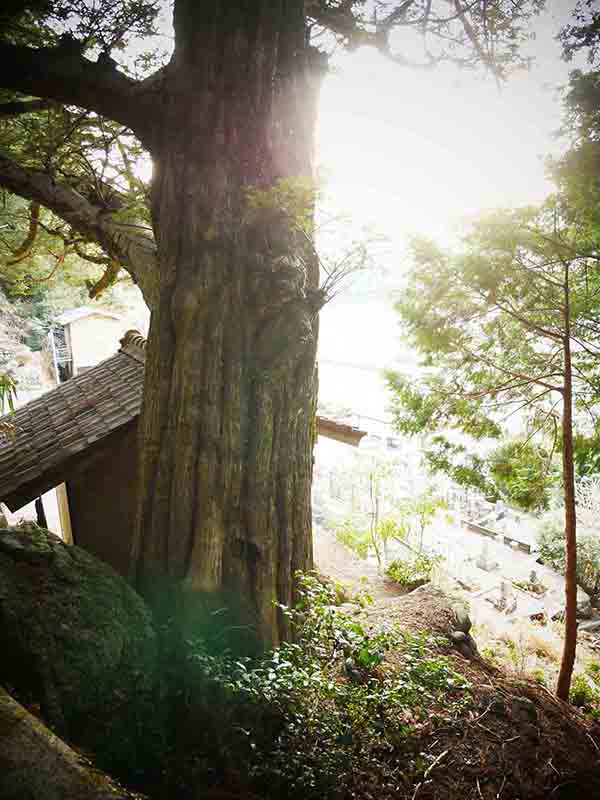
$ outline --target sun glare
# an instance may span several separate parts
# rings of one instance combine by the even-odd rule
[[[557,147],[553,134],[559,123],[560,107],[547,83],[566,79],[566,66],[558,63],[558,44],[553,72],[545,66],[516,77],[500,91],[492,80],[442,67],[436,73],[401,70],[371,50],[364,50],[345,58],[338,69],[328,78],[324,86],[318,143],[320,162],[335,201],[360,219],[376,223],[390,237],[417,231],[439,237],[453,230],[463,218],[485,208],[525,204],[542,200],[551,188],[544,174],[543,157]]]

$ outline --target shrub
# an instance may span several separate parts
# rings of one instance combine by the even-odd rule
[[[592,661],[587,664],[585,669],[586,673],[596,682],[600,682],[600,662],[596,661]]]
[[[183,727],[198,731],[200,752],[188,759],[205,771],[193,777],[206,783],[206,772],[235,768],[241,774],[250,776],[251,788],[270,797],[306,798],[371,796],[365,788],[377,786],[379,798],[398,797],[405,782],[419,773],[418,731],[453,713],[457,713],[469,684],[435,650],[436,640],[408,635],[395,628],[379,632],[369,631],[355,615],[349,616],[336,608],[334,592],[313,578],[303,576],[300,602],[295,610],[283,609],[294,625],[297,639],[256,660],[211,654],[202,640],[188,640],[187,677],[190,717]],[[382,665],[386,652],[393,651],[393,660]],[[214,727],[221,733],[205,733]]]
[[[408,561],[397,559],[391,562],[386,570],[386,576],[404,588],[413,589],[430,581],[434,567],[442,560],[440,556],[430,556],[424,553],[418,553],[412,560]]]
[[[584,709],[590,712],[595,716],[600,715],[600,692],[591,686],[584,675],[578,674],[573,679],[570,694],[570,702],[574,705]]]
[[[600,593],[600,536],[583,528],[578,530],[577,543],[577,582],[589,595],[593,596]],[[564,523],[559,514],[554,513],[543,518],[538,531],[537,544],[542,562],[564,575],[566,559],[564,533]]]
[[[531,677],[536,683],[542,686],[547,687],[547,676],[545,671],[541,668],[535,668],[531,673]]]

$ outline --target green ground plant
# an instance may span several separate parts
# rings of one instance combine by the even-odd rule
[[[251,780],[252,788],[271,797],[318,798],[325,796],[361,796],[367,785],[378,786],[379,796],[390,797],[419,772],[418,736],[422,725],[433,725],[457,711],[468,697],[469,682],[451,668],[446,658],[439,654],[439,642],[430,637],[410,635],[393,626],[376,632],[368,628],[357,614],[343,613],[336,605],[335,591],[311,577],[302,576],[300,601],[295,609],[281,609],[293,622],[296,639],[256,660],[211,651],[205,640],[194,638],[185,640],[185,695],[182,699],[189,720],[186,729],[197,731],[195,765],[205,784],[235,763]],[[209,730],[211,717],[220,735],[201,733]],[[189,776],[189,760],[184,770]]]
[[[418,552],[411,560],[406,560],[396,559],[389,564],[386,570],[386,576],[404,588],[411,590],[427,583],[431,580],[432,574],[434,569],[443,559],[439,556],[431,556],[422,552]]]
[[[586,676],[580,673],[574,676],[569,699],[572,704],[579,707],[587,714],[596,720],[600,720],[600,691],[592,685]]]
[[[595,682],[600,683],[600,662],[596,661],[590,661],[586,666],[585,672],[592,678]]]

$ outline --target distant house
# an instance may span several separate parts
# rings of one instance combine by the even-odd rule
[[[137,483],[137,423],[142,401],[145,353],[145,339],[136,331],[128,331],[121,340],[120,351],[88,370],[80,370],[74,377],[18,409],[11,420],[17,430],[15,436],[0,441],[0,498],[13,512],[53,487],[65,482],[64,502],[68,503],[69,532],[65,537],[110,563],[121,574],[126,575],[135,516]],[[320,435],[357,446],[365,433],[353,427],[317,417],[317,430]]]
[[[126,325],[120,317],[105,310],[84,306],[64,312],[56,321],[48,336],[55,367],[57,382],[61,382],[82,373],[114,354],[114,342],[118,341],[125,331]]]

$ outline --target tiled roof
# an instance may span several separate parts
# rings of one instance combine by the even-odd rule
[[[16,508],[63,480],[71,462],[75,463],[90,447],[137,417],[141,408],[144,366],[143,351],[131,343],[131,331],[122,338],[120,351],[115,355],[19,408],[12,417],[4,417],[14,426],[14,435],[0,439],[0,499],[10,507]]]
[[[141,410],[146,340],[138,331],[129,330],[121,340],[121,348],[117,354],[62,384],[18,409],[13,416],[3,418],[14,426],[15,436],[0,438],[0,499],[14,511],[47,490],[66,480],[69,474],[83,459],[91,447],[137,418]],[[317,416],[317,430],[321,435],[356,446],[366,432]]]

